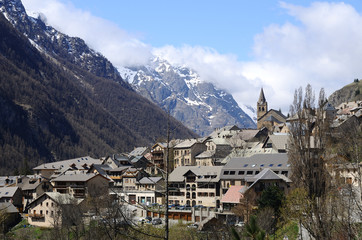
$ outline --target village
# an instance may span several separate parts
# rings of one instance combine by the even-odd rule
[[[241,226],[248,221],[251,211],[245,211],[237,214],[235,210],[245,196],[252,191],[257,199],[268,186],[276,186],[287,195],[293,182],[289,176],[293,175],[288,157],[290,135],[288,126],[294,116],[287,117],[280,111],[269,108],[262,88],[257,104],[257,129],[242,129],[237,126],[227,126],[217,129],[207,137],[192,139],[173,139],[168,142],[155,142],[153,146],[136,147],[132,152],[115,154],[97,159],[87,156],[55,162],[41,164],[33,168],[33,175],[15,176],[0,176],[0,205],[10,216],[6,222],[8,229],[19,221],[21,217],[26,218],[30,225],[51,228],[62,218],[59,206],[71,204],[75,206],[89,204],[89,198],[94,200],[81,214],[82,218],[93,219],[106,219],[109,214],[109,208],[116,202],[118,207],[122,207],[122,215],[115,218],[143,224],[149,222],[155,225],[164,223],[165,209],[168,208],[168,218],[172,221],[182,221],[201,230],[216,219],[220,222],[235,226]],[[342,104],[336,108],[328,104],[325,105],[325,119],[330,119],[330,126],[334,129],[342,129],[352,123],[361,124],[362,108],[362,100]],[[357,173],[361,171],[362,165],[342,164],[333,168],[332,174],[339,174],[345,184],[358,187]],[[98,201],[107,201],[111,199],[112,204],[94,208]],[[256,207],[251,206],[250,210]]]

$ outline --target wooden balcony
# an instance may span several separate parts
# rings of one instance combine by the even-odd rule
[[[45,217],[44,214],[32,213],[28,214],[29,217],[34,218],[39,218],[37,219],[41,218],[44,218]]]

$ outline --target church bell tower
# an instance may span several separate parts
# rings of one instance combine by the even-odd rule
[[[258,102],[257,103],[257,119],[258,121],[260,117],[262,117],[266,112],[267,114],[268,109],[267,102],[264,95],[263,88],[261,88],[261,90]]]

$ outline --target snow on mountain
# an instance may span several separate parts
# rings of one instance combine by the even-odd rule
[[[184,66],[173,66],[159,57],[155,57],[154,59],[150,60],[148,65],[140,67],[126,68],[128,67],[122,67],[118,69],[123,79],[127,80],[140,94],[154,102],[166,110],[170,109],[171,115],[199,134],[203,136],[210,134],[214,129],[228,125],[237,125],[243,128],[255,128],[255,122],[244,112],[246,111],[253,116],[252,109],[245,106],[241,109],[231,95],[225,91],[217,88],[212,84],[205,81],[194,71]]]

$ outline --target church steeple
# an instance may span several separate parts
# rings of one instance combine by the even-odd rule
[[[266,102],[265,96],[264,95],[263,88],[261,88],[259,99],[257,103],[260,104],[262,104]]]
[[[257,103],[257,119],[258,119],[265,114],[268,110],[267,102],[264,94],[263,88],[261,88],[259,99]]]

